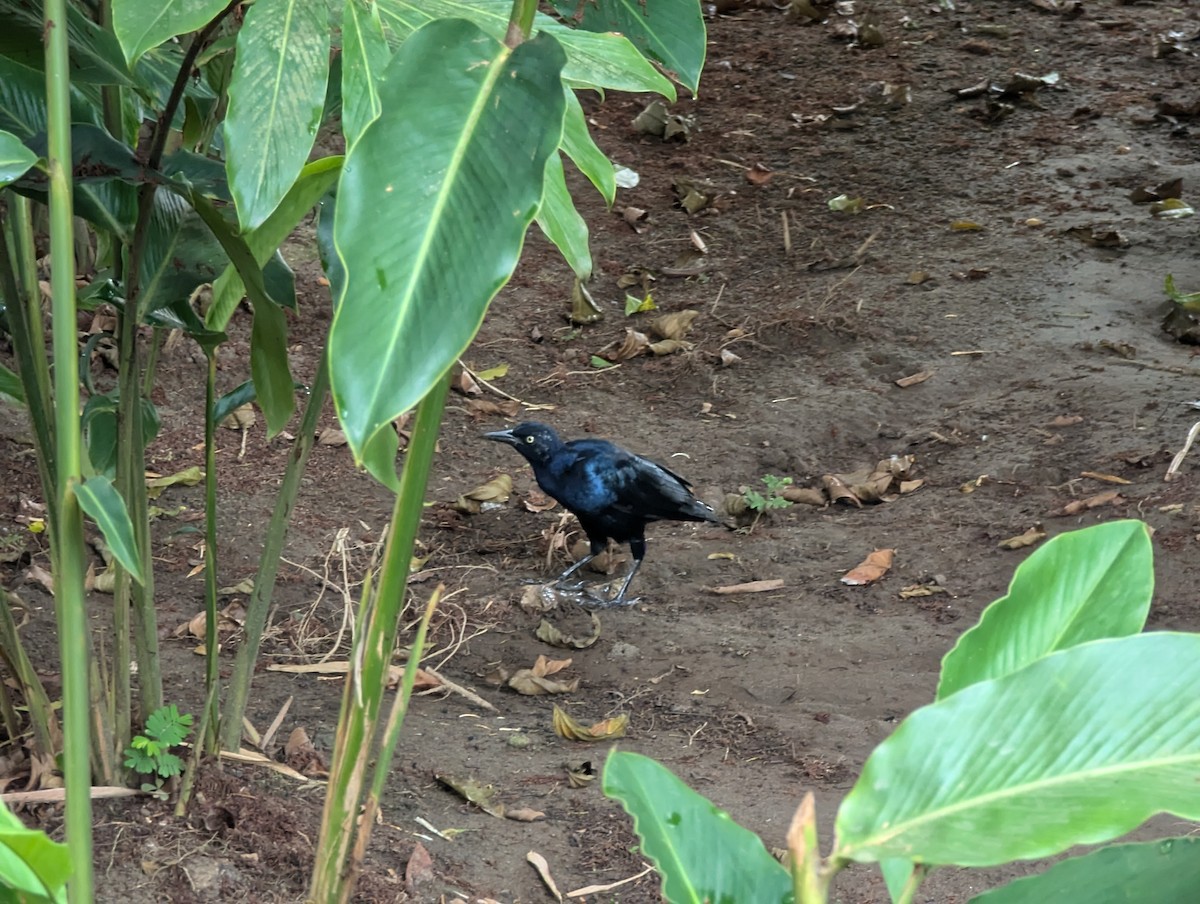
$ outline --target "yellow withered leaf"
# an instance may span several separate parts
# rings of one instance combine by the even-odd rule
[[[611,740],[625,736],[629,716],[625,714],[596,723],[591,726],[584,726],[556,705],[553,711],[553,726],[556,734],[568,740],[587,742]]]

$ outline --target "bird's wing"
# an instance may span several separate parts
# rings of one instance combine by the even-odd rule
[[[615,460],[612,470],[613,477],[611,484],[615,497],[612,504],[615,509],[652,520],[690,518],[706,519],[711,510],[695,499],[686,480],[660,464],[630,453],[624,453]]]

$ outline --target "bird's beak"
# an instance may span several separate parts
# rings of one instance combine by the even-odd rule
[[[519,445],[519,440],[514,436],[512,430],[505,430],[486,433],[482,436],[487,439],[515,446]]]

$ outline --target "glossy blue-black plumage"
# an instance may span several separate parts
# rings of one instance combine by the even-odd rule
[[[582,439],[563,442],[551,427],[530,421],[508,430],[485,434],[487,438],[514,446],[530,463],[539,486],[577,517],[590,542],[590,554],[573,565],[559,579],[560,583],[605,549],[608,539],[629,544],[634,563],[617,596],[606,605],[624,605],[626,592],[645,555],[645,526],[653,521],[664,520],[721,522],[711,508],[693,497],[688,481],[667,468],[602,439]]]

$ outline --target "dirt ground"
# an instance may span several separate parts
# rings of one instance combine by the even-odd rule
[[[441,581],[449,590],[426,663],[488,704],[438,690],[416,700],[397,756],[359,901],[550,901],[526,854],[543,854],[562,892],[629,879],[646,869],[627,818],[593,780],[573,788],[567,771],[599,773],[609,746],[565,742],[550,727],[555,703],[585,723],[627,714],[630,728],[619,747],[655,757],[776,848],[804,791],[814,790],[826,848],[837,808],[870,752],[910,711],[932,700],[940,658],[1005,586],[1026,552],[998,544],[1039,524],[1051,535],[1108,518],[1141,517],[1154,526],[1158,586],[1150,628],[1200,630],[1196,461],[1165,483],[1166,466],[1198,415],[1186,404],[1200,395],[1192,349],[1162,332],[1163,277],[1170,272],[1184,291],[1200,289],[1196,219],[1158,219],[1130,193],[1182,178],[1185,201],[1197,181],[1197,4],[1054,0],[987,2],[897,0],[872,4],[882,46],[852,42],[847,15],[800,21],[766,5],[710,16],[709,54],[700,96],[671,108],[690,122],[689,140],[664,142],[631,126],[646,100],[618,95],[586,104],[600,147],[641,176],[610,211],[577,179],[597,266],[593,290],[606,318],[578,329],[568,324],[570,273],[534,229],[521,264],[464,360],[474,371],[509,366],[480,396],[450,398],[421,538],[424,563],[412,590],[419,602]],[[636,607],[601,612],[599,641],[569,652],[534,637],[542,615],[521,606],[526,581],[561,571],[576,534],[557,509],[541,510],[530,471],[511,450],[479,437],[523,419],[546,420],[567,436],[602,435],[671,465],[712,505],[771,474],[819,488],[823,478],[907,456],[920,487],[881,504],[791,505],[736,533],[711,525],[653,525]],[[179,821],[159,802],[103,803],[96,810],[96,870],[102,902],[303,901],[324,788],[234,763],[206,770],[192,815]],[[340,680],[266,669],[345,656],[344,613],[390,510],[387,495],[353,467],[343,446],[317,447],[296,513],[249,720],[262,732],[291,699],[271,754],[299,727],[327,759],[336,725]],[[176,630],[203,608],[194,513],[203,507],[199,490],[173,488],[159,504],[189,510],[158,521],[157,565],[167,698],[194,712],[201,706],[202,659]],[[221,585],[250,579],[291,437],[266,442],[261,424],[242,436],[221,431]],[[166,355],[155,399],[164,420],[149,466],[164,474],[201,462],[203,370],[199,353],[183,344]],[[303,236],[291,248],[303,304],[291,327],[299,379],[309,379],[328,323],[328,299]],[[597,368],[590,359],[663,313],[696,311],[684,351]],[[23,499],[36,495],[36,474],[10,410],[0,437],[0,522],[14,527]],[[556,678],[579,681],[571,694],[532,698],[495,685],[497,674],[531,666],[539,655],[573,660]],[[1000,871],[935,870],[918,899],[954,903],[1038,865],[1020,864]],[[492,817],[449,791],[436,776],[490,783],[505,806],[543,812],[535,823]],[[469,516],[454,510],[456,497],[504,473],[515,486],[504,506]],[[835,900],[855,904],[888,900],[876,870],[861,867],[838,877]],[[220,358],[225,389],[246,379],[249,320],[242,313]],[[872,586],[848,587],[839,578],[877,548],[896,549],[892,571]],[[29,580],[18,591],[34,610],[29,641],[51,651],[51,601]],[[647,275],[658,312],[624,316],[625,274]],[[652,872],[586,901],[658,902]],[[587,633],[588,620],[568,601],[547,616],[564,630]],[[711,202],[694,215],[680,208],[677,186],[687,181]],[[776,591],[719,595],[712,589],[754,581],[781,581]],[[47,807],[24,816],[60,834],[61,812]],[[1069,517],[1063,506],[1111,490],[1119,494]],[[830,199],[862,199],[860,212],[830,210]],[[945,593],[902,598],[916,584],[937,584]],[[21,581],[27,561],[0,572],[8,586]],[[481,410],[512,397],[515,416]],[[697,235],[708,253],[689,256]]]

